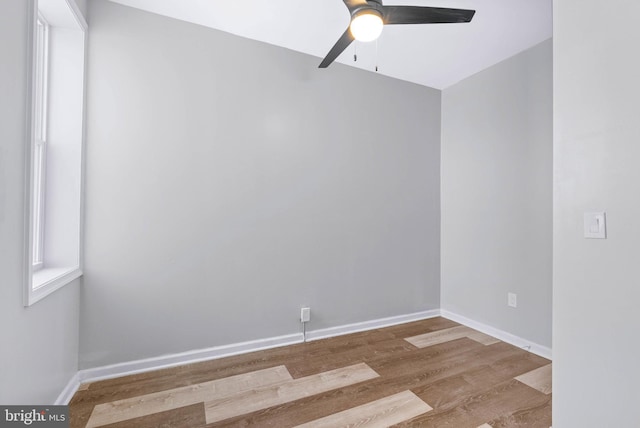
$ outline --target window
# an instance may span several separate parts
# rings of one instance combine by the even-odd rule
[[[35,47],[34,94],[34,150],[33,173],[33,210],[32,233],[33,245],[32,264],[34,270],[42,269],[43,264],[44,210],[45,173],[46,159],[46,145],[47,129],[46,125],[47,115],[47,107],[49,35],[49,25],[41,14],[38,14],[36,25]]]
[[[31,64],[30,129],[27,145],[29,168],[26,207],[29,218],[26,226],[25,305],[29,306],[82,275],[82,222],[83,150],[84,128],[83,120],[86,23],[73,0],[30,0],[33,7],[32,33],[33,37],[33,52]]]

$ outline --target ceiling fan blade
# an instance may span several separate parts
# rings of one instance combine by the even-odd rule
[[[459,23],[470,22],[475,13],[475,10],[457,9],[411,6],[383,6],[384,25],[403,24],[416,24],[439,23]]]
[[[332,48],[324,59],[319,66],[319,68],[326,68],[353,42],[354,38],[351,34],[350,29],[348,28]]]
[[[343,0],[345,4],[351,13],[352,11],[358,7],[367,6],[367,1],[365,0]]]

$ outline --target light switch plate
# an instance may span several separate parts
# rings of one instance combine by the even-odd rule
[[[605,212],[593,212],[589,213],[584,213],[584,237],[591,239],[606,239],[606,217]]]

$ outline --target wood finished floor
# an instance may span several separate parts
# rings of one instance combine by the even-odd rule
[[[82,385],[70,402],[71,427],[197,427],[257,426],[262,427],[447,427],[456,428],[551,427],[551,368],[550,361],[443,318],[434,318],[386,328],[124,377]]]

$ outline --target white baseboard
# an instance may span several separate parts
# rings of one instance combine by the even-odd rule
[[[124,376],[205,361],[241,354],[294,344],[302,342],[302,334],[299,333],[244,342],[201,349],[120,363],[116,364],[81,370],[78,373],[80,383],[90,382]]]
[[[494,337],[502,341],[527,350],[532,353],[551,360],[552,358],[552,349],[514,335],[499,329],[473,320],[449,311],[442,309],[441,312],[441,316]]]
[[[70,401],[80,385],[79,373],[76,372],[69,381],[65,387],[57,398],[53,404],[56,405],[68,405]]]
[[[372,320],[356,323],[322,329],[308,331],[306,334],[307,341],[311,341],[354,333],[406,323],[440,316],[440,309],[425,311],[409,314]]]

